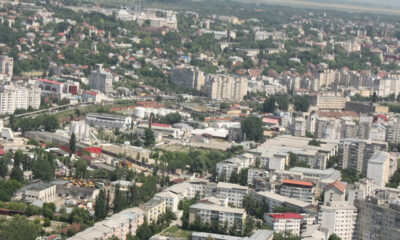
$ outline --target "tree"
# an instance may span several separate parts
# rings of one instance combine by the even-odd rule
[[[241,122],[241,126],[242,130],[245,135],[245,139],[248,140],[252,140],[258,142],[264,141],[263,140],[263,132],[262,121],[260,118],[253,116],[249,116],[251,117],[248,117]]]
[[[152,146],[155,142],[154,132],[150,129],[146,128],[148,129],[145,129],[144,144],[146,147],[151,146]]]
[[[307,96],[296,96],[294,100],[294,108],[296,111],[307,112],[309,108],[309,101]]]
[[[39,236],[41,232],[41,228],[40,224],[37,224],[23,216],[16,215],[11,220],[7,222],[2,226],[2,230],[0,233],[0,239],[26,240],[34,240]]]
[[[308,145],[315,146],[320,146],[321,142],[314,138],[315,139],[310,140],[308,144]]]
[[[247,186],[248,176],[248,168],[243,168],[245,169],[241,169],[239,176],[239,181],[238,181],[240,185],[245,186]]]
[[[96,220],[101,220],[107,217],[107,202],[105,190],[102,189],[96,198],[95,203],[95,214]]]
[[[249,216],[247,216],[245,222],[245,224],[243,234],[245,236],[250,236],[250,235],[254,229],[255,227],[255,222],[253,217]]]
[[[24,176],[22,171],[19,166],[14,166],[11,172],[10,177],[12,179],[17,181],[21,183],[23,183],[24,179]]]
[[[226,102],[222,102],[221,104],[220,102],[220,109],[228,109],[232,106],[230,104]]]
[[[375,103],[376,102],[378,101],[378,97],[376,92],[374,92],[371,98],[371,101]]]
[[[75,133],[72,133],[70,139],[69,145],[70,149],[70,157],[73,153],[74,155],[76,151],[76,138]]]
[[[231,174],[229,181],[229,182],[234,183],[238,183],[239,179],[239,176],[236,171],[233,171]]]
[[[283,111],[288,111],[289,105],[289,96],[287,95],[279,95],[275,97],[276,99],[277,105],[278,103],[278,108]]]
[[[276,108],[276,101],[274,96],[271,96],[265,100],[263,105],[263,109],[264,113],[271,113],[275,112]]]
[[[335,234],[331,234],[328,239],[329,240],[341,240],[341,238]]]
[[[82,159],[80,159],[76,161],[74,165],[75,165],[75,178],[80,179],[86,178],[87,176],[87,168],[88,166],[86,160]]]

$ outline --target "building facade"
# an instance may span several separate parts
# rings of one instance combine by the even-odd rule
[[[188,66],[176,66],[171,73],[171,82],[181,87],[187,88],[189,89],[194,88],[192,89],[200,90],[203,88],[205,80],[205,74],[198,67]]]
[[[206,92],[209,98],[215,100],[232,100],[237,101],[242,100],[247,93],[247,79],[242,77],[233,76],[224,74],[215,74],[211,75],[206,75]]]
[[[113,80],[114,78],[112,74],[102,69],[98,69],[91,72],[90,76],[90,80],[89,82],[91,89],[99,90],[105,93],[107,93],[112,92],[113,88],[112,87]]]
[[[33,86],[24,87],[18,86],[8,85],[4,85],[0,87],[0,114],[12,114],[17,109],[28,109],[28,107],[32,107],[32,108],[36,109],[40,107],[41,99],[41,89]]]

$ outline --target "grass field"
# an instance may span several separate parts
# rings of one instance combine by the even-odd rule
[[[186,239],[190,239],[192,231],[182,230],[177,226],[172,226],[163,231],[162,236],[178,238]]]

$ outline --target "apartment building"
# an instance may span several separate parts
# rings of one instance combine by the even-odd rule
[[[307,207],[311,204],[297,199],[284,196],[277,194],[273,192],[263,191],[260,192],[251,192],[250,194],[254,197],[256,201],[264,203],[267,205],[267,212],[273,212],[275,208],[276,207],[278,206],[282,207],[286,207],[294,209],[299,212],[304,212]]]
[[[357,212],[357,208],[351,204],[347,202],[331,202],[320,207],[318,218],[318,224],[321,224],[321,229],[325,230],[329,235],[334,234],[338,235],[342,240],[351,240],[356,239],[356,230]]]
[[[297,180],[287,179],[282,180],[282,184],[279,189],[279,194],[290,198],[294,198],[312,204],[316,203],[315,202],[315,187],[313,183],[312,182]]]
[[[267,175],[267,171],[263,169],[253,168],[249,168],[248,171],[248,179],[247,181],[248,185],[253,185],[254,183],[254,179],[257,177],[266,177]]]
[[[204,223],[218,224],[223,227],[226,221],[229,227],[231,227],[236,223],[240,232],[244,226],[245,220],[247,216],[245,209],[227,207],[210,204],[202,203],[197,203],[191,206],[190,205],[189,216],[189,223],[193,223],[198,217]]]
[[[213,192],[216,187],[216,183],[208,181],[209,180],[200,179],[196,179],[189,182],[190,185],[193,190],[193,192],[201,198],[206,197],[212,195]]]
[[[113,91],[112,84],[114,80],[114,76],[109,72],[106,71],[101,68],[100,69],[92,71],[90,75],[90,79],[89,82],[91,89],[99,90],[103,92],[104,93],[108,93]]]
[[[250,237],[239,237],[227,235],[216,234],[204,232],[193,232],[191,236],[191,240],[211,240],[209,239],[218,240],[273,240],[274,236],[274,232],[270,230],[259,229],[254,232]]]
[[[390,161],[390,154],[387,152],[379,151],[374,153],[368,161],[367,173],[367,177],[375,181],[376,185],[383,187],[384,186],[388,183],[390,175],[389,171]]]
[[[330,184],[325,188],[324,193],[324,203],[326,204],[329,202],[343,202],[345,201],[346,193],[346,185],[340,181],[338,180]]]
[[[165,201],[166,205],[166,208],[172,211],[172,212],[176,212],[178,210],[179,198],[177,195],[169,191],[164,191],[156,194],[155,194],[154,198],[157,199],[164,201]]]
[[[289,169],[289,172],[301,174],[302,178],[307,181],[319,181],[321,184],[323,188],[331,183],[341,179],[341,172],[335,169],[331,168],[322,170],[320,169],[315,169],[299,167],[296,167]]]
[[[341,139],[339,146],[339,162],[338,166],[343,169],[350,169],[355,170],[360,173],[367,174],[368,161],[376,151],[386,151],[387,147],[387,143],[383,142],[378,142],[366,140],[354,139],[349,139]]]
[[[264,217],[264,221],[268,224],[273,227],[274,232],[286,234],[290,234],[295,236],[299,236],[301,228],[303,217],[302,215],[295,213],[267,213]]]
[[[291,128],[291,132],[293,136],[300,137],[304,137],[306,134],[307,124],[306,119],[299,117],[295,118],[295,119]]]
[[[13,58],[6,56],[2,55],[4,56],[0,56],[0,80],[4,82],[10,82],[13,75],[13,64],[14,66]]]
[[[149,201],[143,204],[139,207],[143,212],[144,216],[148,223],[157,222],[159,216],[165,213],[166,211],[166,202],[163,200],[153,198]]]
[[[392,240],[396,239],[400,239],[399,228],[400,230],[400,206],[398,200],[395,200],[390,203],[384,201],[380,201],[375,198],[371,198],[367,197],[367,199],[356,199],[354,203],[358,210],[358,220],[357,224],[358,230],[358,234],[357,236],[359,240],[385,240],[389,239]]]
[[[237,207],[242,207],[243,205],[243,201],[246,195],[248,194],[249,190],[247,186],[242,186],[238,184],[227,183],[223,182],[219,182],[216,187],[216,193],[217,197],[226,198],[228,198],[228,202],[236,206]]]
[[[176,67],[175,67],[171,73],[171,82],[181,87],[192,89],[200,90],[203,88],[205,81],[205,74],[197,67],[192,66],[188,65],[181,65]]]
[[[90,240],[88,239],[97,240],[107,240],[115,237],[122,240],[125,240],[128,234],[134,236],[138,227],[143,224],[144,220],[144,216],[141,210],[137,208],[131,208],[122,211],[107,218],[102,221],[96,223],[91,227],[87,228],[81,232],[80,232],[69,238],[71,240]]]
[[[40,107],[41,99],[41,89],[33,86],[21,87],[23,86],[6,85],[2,85],[0,88],[0,114],[12,114],[17,109],[28,109],[28,107],[32,107],[32,108],[36,109]]]
[[[229,180],[233,172],[238,173],[239,173],[242,168],[247,168],[255,164],[255,156],[251,154],[243,154],[233,158],[227,159],[218,163],[217,164],[217,172],[219,177],[224,176],[225,180]]]
[[[242,77],[235,76],[224,74],[211,74],[206,76],[206,82],[205,84],[206,92],[209,98],[215,100],[229,100],[238,101],[242,100],[247,93],[247,79]]]
[[[118,128],[121,130],[126,130],[131,128],[132,120],[132,118],[127,116],[118,115],[101,113],[88,113],[86,116],[86,120],[87,124],[92,125],[97,128]]]

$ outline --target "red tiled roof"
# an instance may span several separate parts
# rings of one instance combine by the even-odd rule
[[[299,214],[295,213],[271,213],[273,214],[268,214],[271,218],[278,219],[301,219],[304,217]]]
[[[46,79],[39,78],[38,80],[42,82],[50,83],[55,84],[62,84],[59,82]]]
[[[283,182],[285,184],[297,185],[302,186],[313,187],[313,183],[311,182],[296,180],[288,179],[284,179]]]
[[[6,153],[4,149],[2,148],[0,148],[0,155],[5,155]]]
[[[346,185],[340,181],[338,180],[328,185],[327,188],[328,189],[332,187],[334,187],[340,191],[343,192],[345,192],[346,188]]]
[[[156,123],[152,123],[152,126],[159,127],[171,128],[171,125],[170,124]]]
[[[102,148],[98,147],[89,147],[85,148],[85,150],[91,153],[100,154],[102,152]]]

